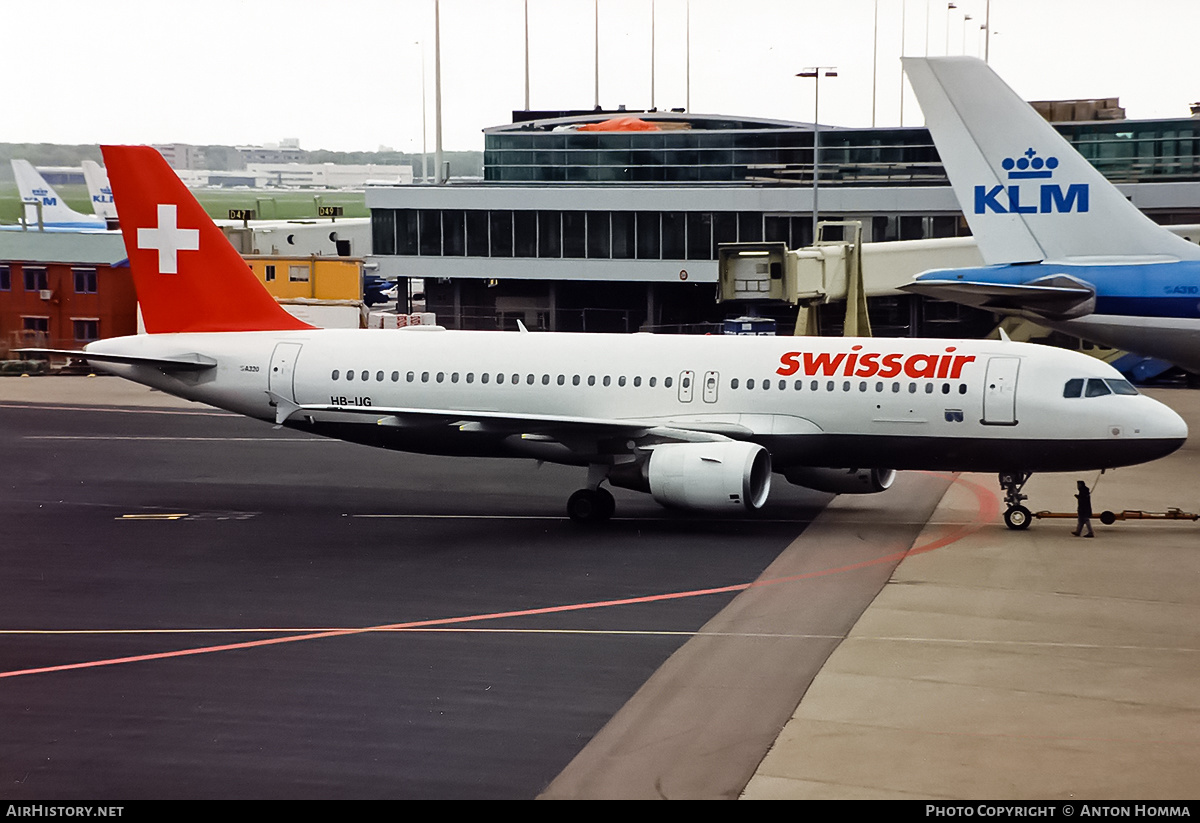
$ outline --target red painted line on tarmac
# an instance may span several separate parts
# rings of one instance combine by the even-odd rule
[[[956,476],[953,482],[965,487],[976,496],[980,508],[972,520],[931,541],[880,557],[840,567],[784,577],[705,589],[603,601],[409,622],[358,628],[319,631],[283,637],[60,665],[0,672],[0,679],[183,657],[374,632],[414,630],[517,617],[536,616],[619,606],[675,600],[708,595],[739,592],[754,588],[801,581],[853,571],[883,563],[898,561],[907,555],[927,552],[953,543],[980,529],[994,519],[999,510],[996,497],[980,485]]]
[[[905,553],[909,555],[924,553],[956,542],[994,522],[999,515],[1000,508],[999,499],[993,491],[959,475],[953,478],[954,483],[973,493],[978,504],[978,508],[972,520],[956,526],[944,536],[921,545],[912,547]]]

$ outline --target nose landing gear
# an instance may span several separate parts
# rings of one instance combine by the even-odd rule
[[[1005,523],[1009,529],[1018,530],[1027,529],[1031,521],[1031,512],[1020,503],[1029,497],[1020,493],[1031,474],[1026,472],[1017,472],[1013,473],[1000,473],[998,477],[1000,485],[1005,493],[1006,510],[1004,514]]]

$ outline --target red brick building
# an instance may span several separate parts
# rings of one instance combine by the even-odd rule
[[[25,346],[77,349],[93,339],[137,333],[136,296],[122,238],[119,233],[56,232],[5,230],[0,231],[0,359],[8,358],[8,350]]]

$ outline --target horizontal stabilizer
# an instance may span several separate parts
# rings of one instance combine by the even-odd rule
[[[898,287],[903,291],[1004,313],[1028,313],[1056,320],[1070,319],[1092,313],[1095,308],[1095,290],[1089,286],[1064,276],[1055,276],[1019,284],[1012,284],[952,279],[919,279]]]
[[[166,357],[157,357],[117,354],[108,354],[87,351],[29,348],[13,350],[17,353],[33,355],[57,356],[97,363],[109,363],[129,365],[142,365],[155,367],[167,372],[178,371],[201,371],[213,368],[217,365],[217,361],[200,353],[187,353]]]

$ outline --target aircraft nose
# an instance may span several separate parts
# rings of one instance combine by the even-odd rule
[[[1162,450],[1157,456],[1164,456],[1178,449],[1185,442],[1188,435],[1188,425],[1180,415],[1164,403],[1147,397],[1149,407],[1139,423],[1138,429],[1140,438],[1153,443]]]
[[[1166,404],[1156,401],[1159,408],[1156,422],[1162,433],[1158,436],[1170,439],[1178,440],[1181,446],[1188,436],[1188,426],[1185,420],[1176,412]]]

